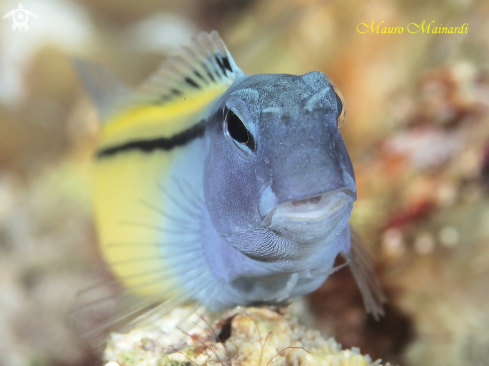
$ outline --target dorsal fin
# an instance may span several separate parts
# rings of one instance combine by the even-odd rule
[[[131,90],[100,65],[79,59],[74,59],[73,61],[85,87],[96,105],[103,122],[108,122],[132,108],[146,105],[163,107],[177,100],[183,100],[190,96],[194,96],[209,90],[213,94],[220,95],[219,91],[225,91],[234,81],[237,77],[243,74],[234,61],[216,30],[209,33],[203,32],[193,39],[190,46],[184,46],[180,53],[165,60],[157,71],[139,86],[135,90]]]
[[[110,148],[133,141],[139,141],[157,138],[169,138],[186,130],[206,119],[214,102],[233,84],[236,79],[244,74],[237,66],[217,32],[202,33],[192,40],[192,45],[183,48],[179,54],[166,60],[155,73],[134,90],[130,91],[113,76],[101,67],[85,61],[76,60],[75,64],[89,93],[95,101],[104,125],[102,131],[103,136],[101,144],[104,148]]]
[[[242,74],[216,30],[210,33],[203,32],[193,39],[191,46],[185,46],[180,53],[167,59],[154,74],[137,89],[135,95],[136,101],[162,105],[176,98],[184,98],[188,95],[196,94],[210,86],[218,84],[231,85],[238,76]]]
[[[191,46],[183,48],[179,54],[166,60],[156,72],[125,98],[121,98],[113,109],[114,113],[109,116],[103,130],[103,148],[110,148],[136,140],[140,141],[157,138],[170,138],[187,130],[202,121],[206,120],[214,102],[233,84],[236,79],[244,74],[237,66],[217,32],[202,33],[192,41]]]
[[[112,114],[116,104],[117,103],[126,96],[130,94],[130,89],[126,86],[107,70],[98,64],[77,58],[73,58],[72,61],[82,81],[85,88],[96,106],[102,120],[103,122]]]

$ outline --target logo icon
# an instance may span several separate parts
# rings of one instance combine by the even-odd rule
[[[2,17],[5,18],[12,16],[13,18],[13,23],[12,30],[15,31],[18,27],[20,32],[21,31],[23,27],[27,32],[29,29],[28,22],[29,16],[31,16],[35,18],[39,18],[32,12],[24,9],[22,4],[20,3],[19,2],[18,8],[9,12],[5,15]]]

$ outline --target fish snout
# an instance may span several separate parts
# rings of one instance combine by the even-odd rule
[[[272,200],[269,196],[274,192],[263,192],[260,202],[260,213],[262,217],[261,225],[273,231],[282,236],[300,243],[305,244],[317,242],[334,232],[336,227],[344,221],[349,219],[356,195],[352,190],[345,188],[341,188],[311,197],[295,200],[287,201],[271,207]],[[268,208],[266,204],[267,197],[268,198]]]

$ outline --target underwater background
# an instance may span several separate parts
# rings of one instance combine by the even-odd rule
[[[238,65],[248,74],[265,73],[301,74],[314,70],[323,71],[340,89],[347,103],[347,116],[342,131],[355,168],[359,198],[355,204],[351,222],[363,238],[376,263],[376,268],[389,299],[386,317],[378,323],[365,314],[359,291],[347,268],[336,273],[299,305],[302,320],[347,347],[360,347],[362,352],[398,365],[489,365],[489,1],[423,1],[355,0],[329,1],[311,0],[168,0],[152,1],[88,0],[84,1],[26,0],[21,5],[38,17],[29,17],[29,30],[12,30],[12,17],[0,20],[0,366],[34,365],[80,366],[97,364],[99,356],[78,337],[68,318],[77,291],[95,282],[93,267],[100,262],[90,205],[90,166],[98,135],[97,116],[74,71],[70,59],[74,55],[101,63],[132,86],[151,74],[163,60],[201,31],[218,30]],[[409,33],[408,24],[424,22],[434,27],[466,27],[467,32],[458,34]],[[0,0],[1,16],[18,7],[18,1]],[[404,27],[403,33],[381,34],[382,27]],[[379,33],[363,32],[374,21]]]

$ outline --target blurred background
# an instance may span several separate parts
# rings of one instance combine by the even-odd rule
[[[355,346],[374,357],[402,365],[489,365],[489,2],[478,0],[394,1],[384,0],[163,0],[155,1],[87,0],[83,1],[25,0],[22,5],[37,16],[28,18],[29,31],[12,30],[12,17],[0,20],[0,366],[40,365],[79,366],[98,364],[98,356],[78,338],[67,318],[77,290],[93,283],[92,268],[99,258],[90,205],[90,164],[97,141],[97,116],[74,71],[69,57],[78,56],[101,63],[130,85],[136,85],[155,70],[159,63],[202,30],[218,30],[239,65],[246,73],[279,73],[302,74],[316,69],[325,72],[341,90],[347,102],[347,119],[342,130],[357,174],[358,196],[351,221],[375,258],[377,269],[389,299],[386,317],[378,323],[364,314],[360,295],[348,270],[339,271],[306,300],[313,325],[347,347]],[[467,34],[409,34],[359,34],[357,24],[385,21],[383,25],[402,27],[425,20],[436,26],[460,27],[467,22]],[[18,0],[0,0],[1,15],[18,8]]]

